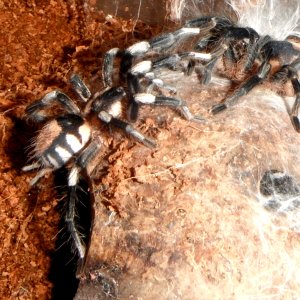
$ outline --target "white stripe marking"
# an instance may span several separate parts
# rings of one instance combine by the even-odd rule
[[[89,140],[91,136],[91,130],[88,124],[84,124],[79,127],[78,131],[82,139],[82,146],[84,146]]]
[[[190,54],[193,54],[194,58],[198,59],[207,60],[207,61],[211,59],[212,59],[212,55],[208,53],[194,52]]]
[[[59,168],[60,166],[58,162],[49,154],[47,155],[46,156],[47,159],[44,160],[44,164],[47,166],[49,166],[48,160],[49,161],[51,165],[55,168]]]
[[[62,147],[60,146],[56,146],[55,148],[55,152],[58,153],[59,157],[65,162],[67,162],[72,156],[72,154]]]
[[[77,167],[73,167],[70,172],[68,178],[68,186],[76,186],[78,182],[79,178],[79,169]]]
[[[134,75],[144,74],[150,72],[152,68],[152,62],[149,60],[145,60],[147,61],[143,61],[136,64],[132,67],[130,72]]]
[[[66,141],[67,143],[73,151],[73,153],[76,153],[81,150],[83,146],[79,140],[75,135],[71,134],[67,134],[66,137]]]
[[[111,115],[116,118],[119,117],[122,111],[122,106],[120,101],[117,101],[113,103],[110,108],[107,112]]]
[[[147,104],[154,103],[156,98],[157,97],[153,95],[148,93],[138,93],[134,95],[134,100],[139,103]]]
[[[184,27],[180,29],[174,33],[175,36],[186,35],[196,35],[200,33],[200,28]]]
[[[135,44],[134,44],[126,49],[131,55],[137,55],[146,53],[150,48],[150,46],[149,42],[145,41],[141,41],[143,42],[139,42]]]

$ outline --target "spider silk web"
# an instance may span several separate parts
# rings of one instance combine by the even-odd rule
[[[267,85],[259,86],[241,99],[238,104],[224,113],[213,117],[207,113],[210,107],[225,98],[231,86],[230,76],[224,76],[221,71],[215,73],[210,84],[206,86],[200,85],[197,76],[187,78],[180,72],[162,71],[160,77],[170,85],[176,87],[178,97],[184,99],[190,104],[191,110],[205,116],[208,120],[205,126],[186,124],[195,130],[188,142],[192,150],[181,161],[173,162],[172,167],[208,183],[205,190],[197,193],[191,190],[191,197],[203,199],[208,208],[210,204],[220,198],[220,210],[216,213],[225,237],[234,236],[239,238],[240,244],[232,247],[242,247],[243,252],[239,261],[234,258],[229,259],[230,270],[221,285],[215,287],[215,294],[218,299],[291,299],[300,295],[300,266],[299,253],[300,211],[297,204],[300,199],[300,192],[284,194],[276,190],[270,194],[262,193],[262,181],[267,171],[275,171],[287,176],[298,186],[300,186],[299,154],[300,144],[300,136],[293,128],[288,115],[293,104],[294,97],[292,93],[281,93]],[[269,34],[276,39],[284,39],[292,35],[300,37],[300,27],[299,1],[265,1],[261,0],[225,1],[172,0],[166,3],[166,14],[170,19],[183,24],[185,20],[204,15],[224,15],[236,20],[239,25],[252,27],[261,35]],[[202,178],[200,170],[205,169],[214,170],[216,178]],[[235,272],[241,272],[241,278],[238,283],[229,277]],[[144,1],[140,1],[135,15],[140,18],[140,7],[142,10]],[[231,223],[231,216],[240,213],[240,218]],[[211,189],[211,182],[215,183]],[[291,87],[287,83],[287,89]],[[149,176],[155,175],[150,172]]]

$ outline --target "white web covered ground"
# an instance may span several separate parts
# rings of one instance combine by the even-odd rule
[[[285,99],[261,86],[243,98],[237,105],[214,117],[208,116],[207,109],[224,97],[224,88],[219,87],[223,79],[215,79],[207,89],[197,83],[197,78],[183,77],[172,82],[178,89],[178,95],[188,101],[193,112],[197,112],[207,118],[206,124],[189,123],[168,109],[143,109],[141,114],[153,119],[155,124],[160,124],[156,138],[159,146],[154,153],[140,146],[132,148],[126,155],[126,167],[131,169],[132,177],[122,175],[124,164],[113,170],[117,186],[114,195],[122,216],[110,219],[102,208],[96,212],[94,233],[87,268],[95,271],[95,265],[105,262],[105,266],[90,274],[95,277],[99,272],[114,282],[120,299],[217,299],[297,299],[300,294],[300,270],[299,207],[281,212],[264,208],[272,196],[263,196],[260,191],[260,181],[267,170],[278,170],[292,177],[296,183],[300,183],[299,134],[293,130],[285,105],[292,98]],[[292,198],[287,196],[280,203],[284,205]]]
[[[206,122],[202,124],[187,122],[167,108],[159,109],[144,108],[141,113],[145,120],[153,119],[157,133],[158,149],[153,152],[140,146],[131,148],[126,155],[126,168],[131,169],[132,177],[123,176],[123,166],[110,168],[118,182],[113,195],[122,215],[109,220],[104,209],[97,207],[94,232],[87,266],[93,277],[99,276],[111,282],[119,299],[243,299],[255,300],[262,299],[298,299],[300,295],[300,209],[297,205],[300,192],[265,195],[261,192],[261,180],[267,171],[277,170],[292,179],[295,186],[300,187],[300,134],[294,130],[289,115],[294,99],[292,94],[286,96],[283,90],[272,91],[267,84],[259,86],[241,99],[238,104],[215,116],[208,114],[209,108],[223,99],[228,93],[230,81],[220,74],[215,75],[208,86],[200,85],[195,75],[187,77],[180,73],[167,71],[160,74],[160,78],[177,89],[176,97],[185,99],[193,112],[206,117]],[[82,289],[76,299],[84,299],[84,293]],[[103,267],[96,270],[94,266],[101,263]],[[95,287],[91,283],[87,289],[91,291]],[[277,200],[276,210],[271,204]]]

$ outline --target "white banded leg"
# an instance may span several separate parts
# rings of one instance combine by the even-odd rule
[[[141,56],[145,54],[150,50],[151,46],[149,42],[147,41],[142,41],[137,43],[136,43],[129,47],[122,53],[122,57],[120,65],[120,76],[124,79],[125,79],[128,72],[131,68],[135,57],[137,57]]]
[[[37,122],[45,121],[46,117],[41,110],[53,104],[53,102],[57,102],[63,106],[64,106],[66,110],[70,113],[76,114],[80,114],[80,110],[76,104],[65,94],[59,90],[55,90],[48,93],[41,99],[28,106],[26,109],[26,114],[32,119]]]
[[[199,34],[200,33],[200,29],[199,28],[187,27],[183,27],[178,30],[173,32],[163,34],[156,37],[150,40],[151,49],[155,51],[159,51],[168,49],[172,47],[175,47],[178,43],[179,42],[185,39]]]
[[[154,90],[153,89],[157,88],[160,90],[165,90],[173,94],[176,94],[177,90],[175,87],[168,85],[166,85],[162,79],[158,78],[151,77],[149,76],[145,77],[149,82],[147,87],[146,89],[146,93],[150,93]]]
[[[73,88],[79,96],[84,102],[87,102],[91,95],[91,93],[87,86],[86,85],[83,81],[77,74],[73,74],[70,79],[71,85],[72,83]]]
[[[113,48],[111,49],[105,53],[103,60],[102,74],[103,82],[103,83],[105,87],[110,86],[112,86],[112,79],[113,75],[114,61],[117,55],[121,53],[121,50],[118,48]]]
[[[162,106],[167,106],[176,108],[180,109],[185,118],[190,121],[201,122],[205,121],[203,117],[193,115],[190,111],[188,107],[186,102],[180,99],[173,98],[160,95],[156,96],[151,94],[145,93],[138,93],[134,95],[134,99],[136,103],[143,104]]]

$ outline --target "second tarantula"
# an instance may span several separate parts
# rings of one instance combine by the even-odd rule
[[[238,99],[249,92],[256,86],[269,77],[272,81],[291,80],[295,95],[295,101],[290,113],[291,119],[295,129],[300,133],[300,85],[298,73],[300,70],[300,50],[296,48],[294,44],[287,40],[276,40],[267,35],[262,37],[253,29],[249,27],[240,27],[225,18],[215,17],[204,17],[195,20],[195,23],[206,23],[207,20],[216,19],[216,25],[209,29],[208,33],[197,42],[195,49],[200,50],[207,49],[213,53],[218,53],[205,65],[203,82],[208,83],[210,78],[210,74],[218,58],[224,55],[229,61],[236,62],[240,60],[244,61],[243,71],[249,74],[246,78],[234,92],[220,103],[215,105],[210,109],[211,113],[216,114],[229,107],[235,104]],[[273,70],[272,64],[275,61],[280,64],[279,70]],[[258,71],[252,70],[256,61],[258,64]],[[193,25],[193,20],[189,22]]]

